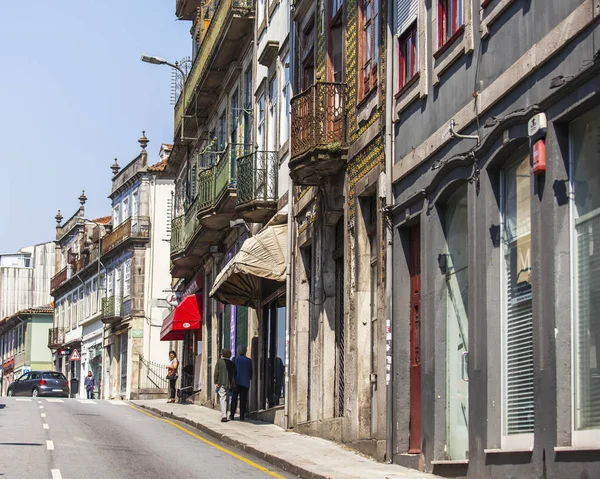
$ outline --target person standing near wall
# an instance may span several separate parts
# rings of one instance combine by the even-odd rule
[[[230,416],[230,420],[234,420],[234,416],[236,411],[239,397],[240,405],[240,420],[244,421],[247,407],[248,393],[253,372],[252,365],[252,361],[246,356],[247,348],[244,344],[237,347],[237,356],[233,359],[234,371],[234,386],[232,392],[232,399]]]
[[[221,412],[221,422],[228,422],[227,415],[228,395],[234,374],[234,367],[230,359],[231,357],[231,350],[223,348],[221,354],[221,358],[217,361],[214,374],[214,382],[218,392]]]
[[[169,353],[170,362],[166,367],[168,372],[167,375],[167,380],[169,381],[170,397],[167,403],[174,403],[175,399],[176,383],[178,375],[178,362],[175,351],[171,350]]]
[[[86,377],[84,381],[84,386],[86,391],[87,399],[94,399],[95,378],[93,377],[92,372],[93,371],[88,371],[88,375]]]

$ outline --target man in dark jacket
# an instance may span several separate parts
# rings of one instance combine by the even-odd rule
[[[216,364],[214,374],[214,383],[218,392],[222,419],[221,422],[227,422],[228,393],[230,389],[233,376],[234,367],[230,360],[231,356],[231,350],[223,348],[221,353],[221,357]]]
[[[85,377],[84,384],[85,390],[86,388],[87,399],[94,399],[95,378],[93,376],[91,371],[88,371],[88,375]]]
[[[252,367],[252,361],[248,358],[246,356],[247,349],[245,345],[240,345],[237,349],[238,355],[234,358],[233,363],[235,370],[235,376],[234,387],[232,395],[232,399],[230,419],[233,420],[237,408],[238,398],[239,396],[240,404],[240,420],[244,421],[247,405],[248,393],[253,372]]]

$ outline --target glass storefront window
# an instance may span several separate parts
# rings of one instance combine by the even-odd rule
[[[264,388],[263,392],[265,400],[265,407],[268,408],[284,404],[285,394],[285,356],[286,352],[285,307],[285,297],[281,297],[264,306],[263,313],[263,328],[264,336],[262,357],[267,359],[264,362]]]
[[[503,335],[503,394],[504,434],[505,438],[514,436],[506,446],[527,447],[531,441],[534,425],[534,388],[532,302],[531,267],[531,198],[531,172],[528,148],[525,147],[516,154],[519,159],[503,172],[503,199],[502,224],[503,274],[503,319],[502,323]],[[521,435],[522,442],[517,436]]]
[[[571,152],[571,181],[572,243],[573,247],[572,258],[574,277],[573,299],[574,307],[573,327],[574,361],[573,373],[575,381],[573,406],[574,410],[574,431],[587,431],[594,430],[595,438],[589,436],[592,445],[600,443],[598,432],[600,428],[600,319],[597,312],[600,308],[600,248],[596,248],[600,243],[600,163],[598,159],[600,148],[600,108],[595,108],[571,124],[570,130]]]
[[[468,336],[468,215],[467,187],[465,184],[455,192],[448,201],[445,213],[446,233],[446,263],[444,267],[446,283],[446,382],[447,404],[446,414],[447,424],[446,437],[448,458],[458,460],[467,459],[469,450],[468,433],[469,390],[468,383],[468,353],[469,349]]]

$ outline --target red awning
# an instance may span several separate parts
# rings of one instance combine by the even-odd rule
[[[199,330],[201,326],[202,294],[201,292],[196,294],[187,296],[181,302],[164,320],[161,330],[160,341],[172,341],[183,340],[185,332],[189,330]]]

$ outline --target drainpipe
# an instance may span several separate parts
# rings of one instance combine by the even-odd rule
[[[293,181],[288,171],[288,220],[287,243],[286,293],[286,315],[285,317],[286,327],[285,374],[284,393],[285,397],[284,408],[284,429],[289,429],[289,404],[290,400],[289,395],[290,359],[290,340],[292,293],[293,282],[292,273],[293,234],[292,233],[294,224],[293,219],[293,206],[294,202],[293,185]],[[289,32],[290,90],[290,101],[293,94],[294,89],[295,41],[295,24],[293,18],[295,7],[293,2],[290,6],[289,27]],[[291,158],[291,133],[291,121],[289,121],[288,130],[289,147],[288,158],[288,166]]]
[[[394,417],[392,375],[393,344],[392,339],[392,308],[393,304],[392,297],[392,275],[393,262],[392,257],[393,251],[392,247],[393,233],[387,214],[393,202],[392,186],[394,143],[393,118],[392,114],[393,102],[394,53],[394,35],[393,31],[394,17],[394,10],[391,3],[388,6],[388,14],[386,42],[386,87],[385,110],[385,194],[384,223],[386,247],[385,276],[386,332],[386,462],[393,463],[393,441]]]

